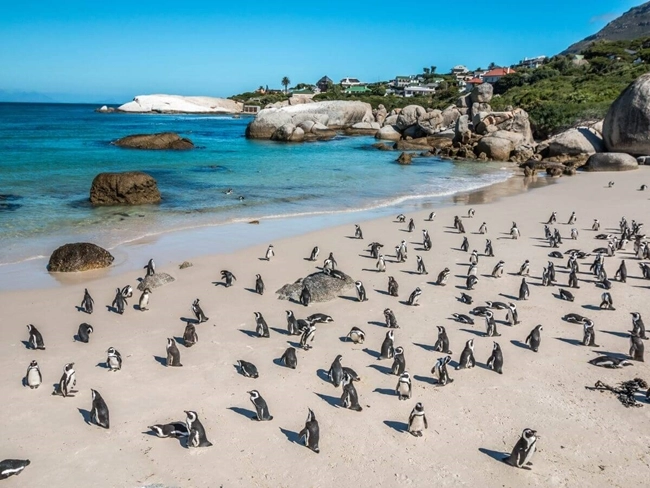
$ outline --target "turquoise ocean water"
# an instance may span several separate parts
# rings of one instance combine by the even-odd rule
[[[224,116],[110,114],[95,113],[93,105],[37,104],[0,104],[0,264],[15,263],[49,255],[54,248],[66,242],[91,241],[108,248],[146,236],[175,230],[254,219],[336,212],[350,212],[394,205],[404,201],[419,201],[485,186],[507,179],[511,173],[494,164],[443,161],[437,158],[416,158],[411,166],[400,166],[394,162],[398,153],[374,150],[372,137],[339,137],[332,141],[297,144],[245,140],[244,131],[249,119]],[[164,201],[154,206],[93,208],[88,201],[91,182],[98,172],[140,170],[155,176]],[[159,132],[172,131],[193,140],[197,148],[190,151],[142,151],[117,148],[110,141],[130,134]],[[230,187],[233,191],[230,196],[223,193]]]

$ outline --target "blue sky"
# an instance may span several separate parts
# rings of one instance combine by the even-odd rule
[[[288,76],[292,82],[315,82],[324,74],[335,80],[349,75],[367,81],[388,80],[399,74],[419,73],[424,66],[436,65],[441,72],[458,63],[473,68],[491,63],[512,64],[525,57],[557,54],[569,45],[601,29],[609,20],[643,2],[620,0],[543,0],[535,3],[524,0],[467,0],[459,2],[433,0],[387,1],[382,0],[307,2],[141,1],[112,0],[105,2],[49,0],[16,2],[0,11],[0,92],[37,92],[47,94],[58,101],[124,102],[139,94],[156,93],[227,96],[267,85],[280,88],[281,77]]]

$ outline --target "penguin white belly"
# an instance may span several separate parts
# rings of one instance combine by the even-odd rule
[[[401,382],[400,383],[398,388],[398,392],[400,396],[405,396],[410,398],[410,389],[407,383]]]
[[[27,382],[28,386],[32,387],[36,387],[40,385],[41,380],[40,375],[36,369],[30,369],[27,375]]]
[[[424,423],[423,416],[419,415],[415,415],[413,419],[409,428],[409,430],[414,432],[423,431],[425,428]]]

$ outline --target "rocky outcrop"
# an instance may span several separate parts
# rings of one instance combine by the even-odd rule
[[[613,153],[598,153],[593,155],[589,158],[585,167],[583,167],[589,171],[624,171],[638,169],[638,163],[636,158],[626,153]]]
[[[379,104],[376,110],[372,111],[375,118],[375,122],[379,123],[380,125],[384,123],[384,122],[388,116],[387,110],[383,104]]]
[[[623,91],[610,107],[603,124],[602,132],[606,148],[610,152],[622,152],[637,156],[650,155],[650,73],[641,76]]]
[[[371,106],[367,103],[354,101],[324,101],[277,108],[271,108],[260,111],[255,118],[248,126],[246,130],[246,137],[256,139],[270,139],[277,129],[287,124],[298,126],[303,122],[308,121],[320,124],[330,130],[344,129],[360,122],[374,122]]]
[[[397,141],[401,139],[401,133],[396,130],[395,126],[391,125],[384,125],[375,135],[376,139],[393,141]]]
[[[351,127],[345,129],[344,132],[347,135],[368,135],[372,136],[376,135],[379,130],[382,126],[377,122],[360,122],[355,124]]]
[[[485,153],[488,158],[500,161],[506,161],[510,159],[511,154],[515,148],[524,142],[523,135],[511,132],[498,130],[483,137],[478,143],[474,152],[478,154]]]
[[[227,99],[201,96],[184,96],[160,94],[142,95],[137,96],[131,101],[120,106],[116,110],[121,112],[140,113],[165,113],[216,114],[232,114],[241,113],[243,108],[243,103]]]
[[[161,196],[154,178],[147,174],[142,172],[125,172],[123,173],[100,173],[93,180],[90,191],[90,200],[93,205],[134,205],[159,203],[161,200]]]
[[[603,141],[599,134],[586,128],[574,128],[561,133],[542,143],[537,147],[537,152],[541,154],[546,158],[562,156],[572,157],[581,156],[585,157],[595,153],[603,152],[605,150]]]
[[[155,274],[146,276],[141,280],[137,287],[138,290],[142,291],[146,288],[149,288],[151,290],[162,286],[168,283],[175,281],[175,278],[168,274],[163,272],[156,272]]]
[[[73,272],[104,268],[109,266],[114,262],[114,257],[106,250],[92,243],[73,243],[66,244],[56,249],[52,254],[46,269],[51,272]]]
[[[472,103],[488,103],[492,100],[493,96],[493,86],[489,83],[483,83],[474,87],[471,92],[470,97]]]
[[[398,116],[395,124],[400,131],[405,130],[411,126],[415,125],[421,117],[422,117],[426,114],[426,110],[422,107],[418,105],[408,105],[402,109]]]
[[[413,156],[412,154],[406,152],[402,152],[398,158],[397,158],[396,162],[401,165],[408,165],[412,164],[412,160]]]
[[[298,302],[303,288],[306,287],[309,291],[313,302],[323,302],[335,299],[340,295],[354,290],[354,280],[349,276],[344,274],[344,279],[334,278],[318,271],[291,284],[287,284],[275,292],[279,299],[292,300]]]
[[[131,135],[115,140],[113,144],[120,147],[137,149],[158,150],[184,150],[194,148],[194,145],[190,139],[180,137],[178,134],[167,132],[166,133],[146,134]]]

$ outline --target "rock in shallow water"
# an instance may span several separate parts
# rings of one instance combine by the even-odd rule
[[[290,299],[295,301],[299,301],[303,286],[307,287],[311,295],[312,301],[317,302],[323,302],[332,300],[336,298],[342,293],[349,291],[354,288],[354,280],[349,276],[344,274],[345,279],[334,278],[319,271],[298,280],[294,283],[285,285],[276,292],[279,299]]]
[[[119,139],[113,142],[114,145],[126,148],[152,150],[185,150],[194,148],[194,145],[190,139],[180,137],[178,134],[170,132],[164,132],[166,133],[144,134],[131,135]]]
[[[151,290],[162,286],[168,283],[175,281],[175,278],[168,274],[163,272],[157,272],[153,275],[147,276],[138,284],[137,289],[141,291],[148,287]]]
[[[115,258],[106,250],[92,243],[70,243],[62,246],[56,249],[51,256],[47,268],[49,272],[73,272],[104,268],[110,266]]]
[[[111,173],[100,173],[93,180],[90,191],[90,200],[93,205],[115,205],[119,204],[132,205],[160,203],[161,196],[157,186],[156,180],[148,174],[142,172],[132,171],[133,172]]]

